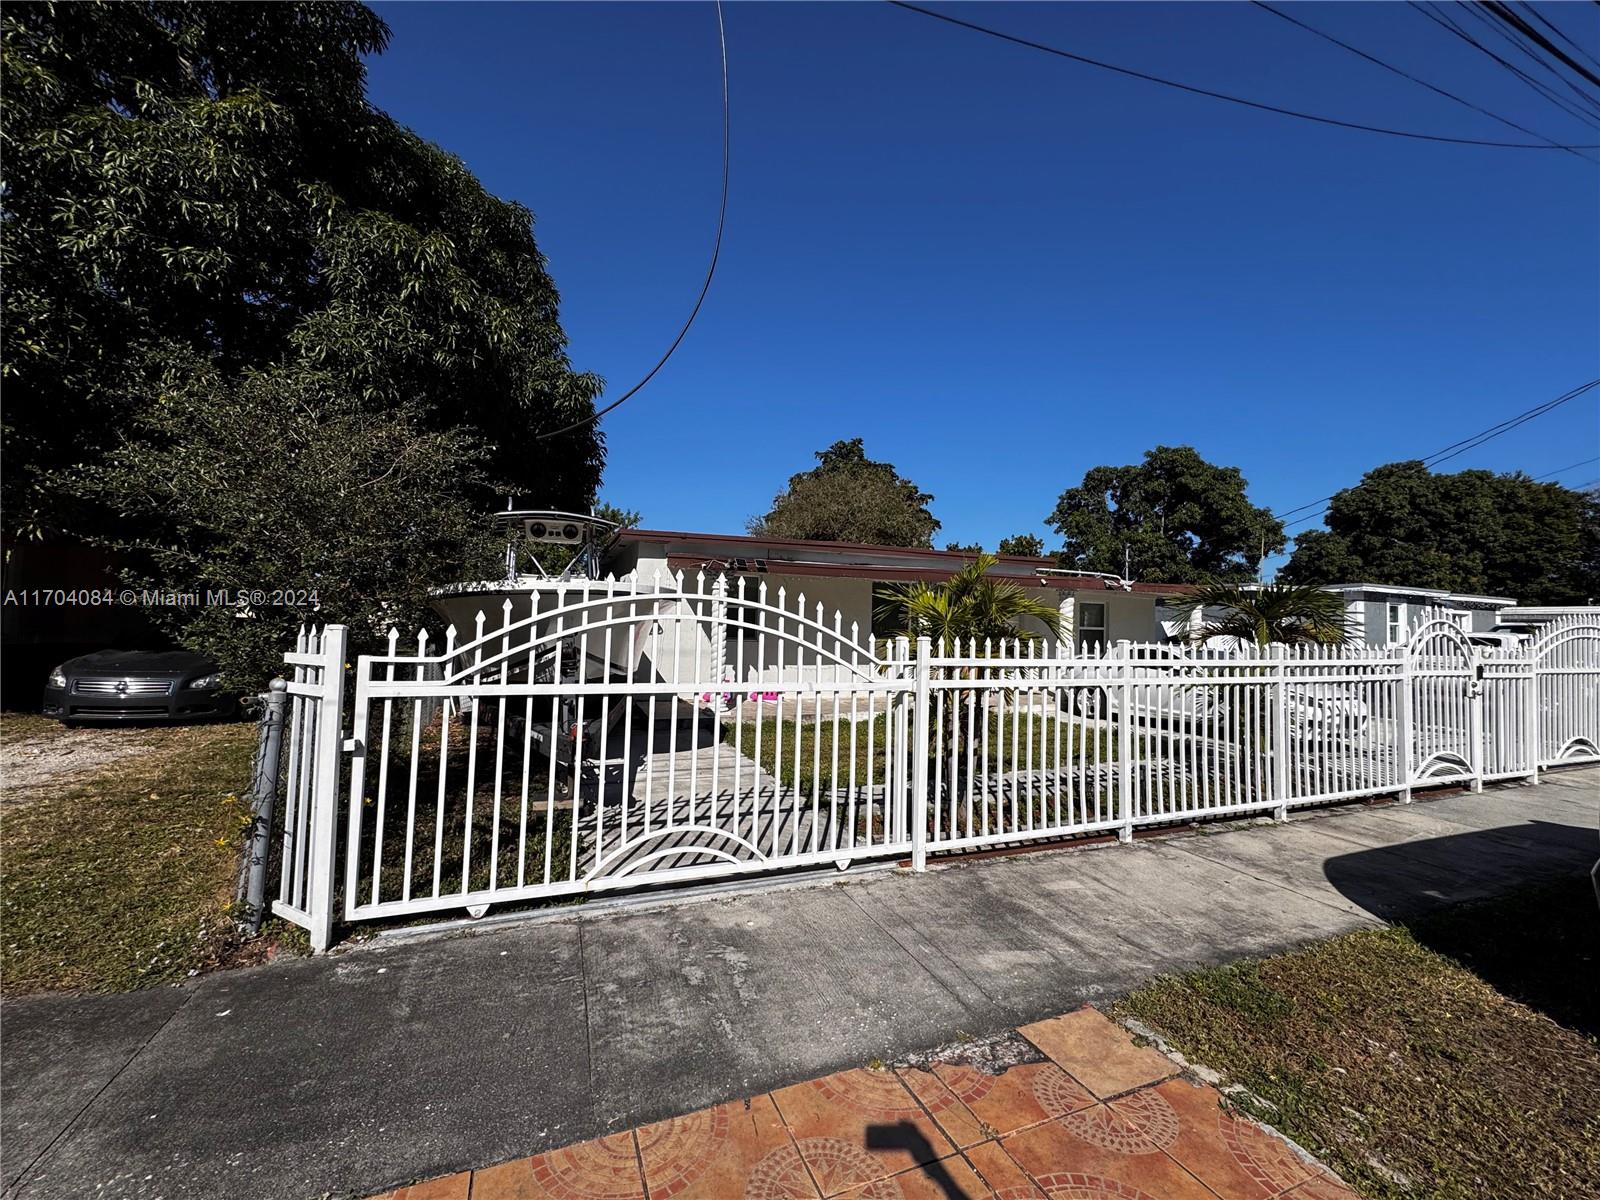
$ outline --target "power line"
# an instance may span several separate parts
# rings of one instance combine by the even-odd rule
[[[1196,95],[1200,95],[1253,109],[1336,127],[1415,140],[1484,147],[1539,150],[1564,149],[1596,149],[1600,146],[1558,147],[1540,144],[1451,137],[1363,124],[1289,109],[1179,82],[1095,59],[984,26],[900,0],[887,0],[893,6],[997,39],[1097,68]]]
[[[725,30],[721,0],[716,0],[716,6],[721,56],[723,116],[722,129],[722,179],[718,218],[713,250],[703,283],[692,309],[682,327],[663,355],[643,378],[619,398],[580,420],[539,436],[540,440],[557,437],[595,421],[617,408],[646,386],[667,362],[685,338],[702,307],[717,268],[724,231],[729,187],[730,146],[729,81]]]
[[[1544,50],[1588,82],[1600,87],[1600,77],[1573,59],[1532,26],[1502,0],[1484,0],[1480,8],[1494,18],[1513,29],[1537,46]]]
[[[1467,13],[1568,91],[1572,93],[1586,109],[1600,115],[1600,102],[1576,85],[1530,43],[1526,38],[1520,37],[1485,12],[1482,4],[1473,3],[1466,6]],[[1440,7],[1439,0],[1434,0],[1434,8]]]
[[[1507,126],[1583,158],[1576,148],[1565,146],[1546,136],[1499,115],[1447,90],[1437,86],[1308,24],[1262,0],[1253,0],[1255,6],[1373,64]]]
[[[1521,69],[1475,39],[1448,17],[1434,12],[1416,0],[1408,0],[1409,6],[1432,22],[1486,55],[1519,78],[1540,95],[1563,111],[1586,124],[1593,126],[1594,120],[1592,115],[1574,109],[1545,85],[1534,79]]]
[[[1546,414],[1600,385],[1600,378],[1577,387],[1551,400],[1542,403],[1486,429],[1431,453],[1422,460],[1425,466],[1431,467],[1485,443],[1519,426]],[[1274,515],[1282,519],[1333,500],[1338,492]],[[1292,521],[1289,525],[1298,525],[1322,516],[1328,509],[1324,508],[1310,516]]]
[[[1532,4],[1524,2],[1523,7],[1530,16],[1596,67],[1600,67],[1600,61],[1567,35],[1557,26],[1540,13]]]
[[[1600,461],[1600,457],[1594,457],[1564,466],[1540,476],[1534,477],[1533,481],[1537,482],[1552,478],[1580,466],[1586,466]]]

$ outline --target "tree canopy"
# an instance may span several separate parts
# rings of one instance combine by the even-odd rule
[[[1279,575],[1285,581],[1311,583],[1367,582],[1509,596],[1534,604],[1574,604],[1600,596],[1600,499],[1553,484],[1537,482],[1522,473],[1496,474],[1482,469],[1435,475],[1419,460],[1387,464],[1367,473],[1358,485],[1335,494],[1325,516],[1325,529],[1308,531],[1296,537],[1294,553]]]
[[[1062,565],[1081,570],[1121,574],[1126,548],[1135,576],[1144,580],[1181,583],[1252,579],[1262,556],[1283,550],[1286,542],[1282,523],[1267,509],[1249,503],[1245,479],[1237,468],[1216,466],[1204,460],[1192,447],[1156,446],[1136,465],[1097,467],[1086,473],[1081,484],[1063,492],[1046,523],[1065,537]]]
[[[1002,538],[999,543],[997,552],[999,555],[1033,557],[1042,557],[1045,553],[1043,539],[1034,534],[1020,534]]]
[[[324,588],[316,620],[351,619],[382,590],[390,617],[417,612],[426,587],[466,569],[473,552],[452,536],[501,492],[536,494],[553,507],[584,508],[594,499],[604,446],[592,424],[544,441],[539,435],[590,415],[601,381],[570,369],[552,284],[526,207],[491,196],[460,161],[368,104],[362,56],[383,50],[389,30],[369,8],[345,2],[215,5],[133,0],[121,3],[9,4],[0,18],[6,102],[0,140],[6,163],[0,249],[5,278],[5,536],[62,537],[121,547],[136,570],[173,589],[215,580],[236,587],[287,588],[343,578],[350,587]],[[383,520],[360,513],[362,490],[387,499]],[[292,624],[308,614],[257,614],[256,623]],[[214,633],[225,642],[244,627],[237,619]],[[342,552],[325,556],[344,524]],[[325,525],[326,538],[292,536]]]
[[[839,441],[815,455],[819,466],[791,477],[785,490],[775,497],[771,511],[747,523],[750,533],[760,536],[813,540],[843,541],[907,547],[930,547],[940,524],[927,508],[933,497],[902,476],[890,464],[867,459],[862,438]]]

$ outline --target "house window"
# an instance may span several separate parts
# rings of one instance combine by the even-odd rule
[[[1392,645],[1401,641],[1403,629],[1403,605],[1390,602],[1387,606],[1387,642]]]
[[[1104,648],[1107,638],[1106,611],[1107,607],[1104,602],[1082,602],[1077,605],[1077,631],[1079,648],[1083,650],[1099,650]]]

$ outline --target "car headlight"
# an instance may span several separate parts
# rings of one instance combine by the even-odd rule
[[[220,686],[220,674],[214,673],[197,678],[186,685],[187,690],[214,690]]]
[[[49,673],[48,680],[48,687],[60,689],[65,689],[67,682],[62,666],[57,666]]]

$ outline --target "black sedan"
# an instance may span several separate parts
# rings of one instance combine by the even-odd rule
[[[223,690],[218,664],[202,655],[187,651],[134,651],[102,650],[64,662],[50,673],[44,693],[43,713],[68,723],[149,720],[179,721],[230,717],[236,709],[235,697]]]

